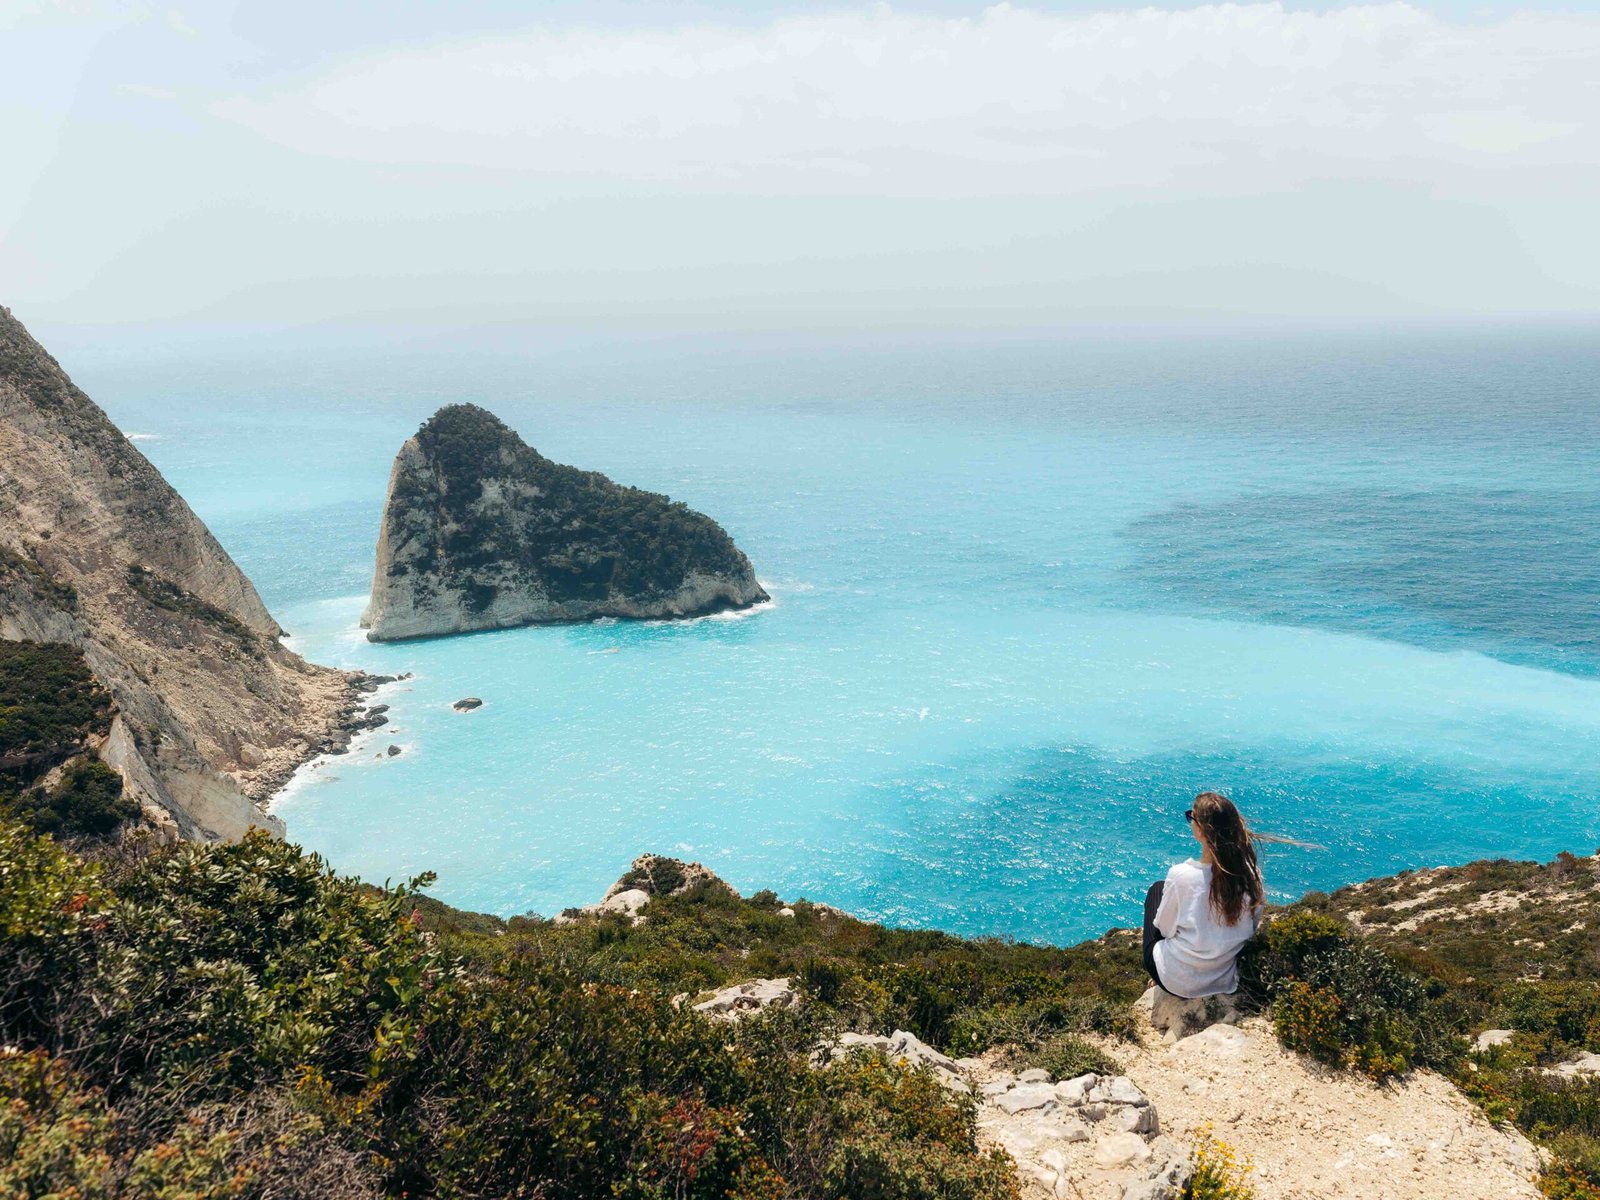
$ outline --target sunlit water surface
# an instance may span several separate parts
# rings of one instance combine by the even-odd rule
[[[1594,329],[1384,333],[1098,335],[1061,339],[627,343],[531,336],[515,345],[392,349],[76,346],[61,357],[211,525],[310,659],[414,678],[385,692],[393,723],[354,753],[308,770],[277,803],[294,839],[374,881],[436,870],[442,900],[505,915],[592,901],[638,851],[700,858],[740,888],[821,899],[885,921],[1062,943],[1132,920],[1137,893],[1188,845],[1180,813],[1198,788],[1226,789],[1262,827],[1326,846],[1269,853],[1271,888],[1283,897],[1395,870],[1490,855],[1541,856],[1600,844],[1600,346]],[[358,634],[388,467],[396,448],[436,406],[458,400],[487,405],[547,455],[678,497],[719,519],[751,556],[776,603],[752,615],[671,625],[604,622],[378,646]],[[450,709],[466,694],[486,702],[469,716]]]

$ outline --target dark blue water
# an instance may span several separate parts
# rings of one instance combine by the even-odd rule
[[[1594,329],[1525,329],[1322,331],[1291,335],[1108,333],[1067,338],[609,342],[512,331],[494,344],[445,341],[362,350],[329,342],[145,348],[68,344],[63,360],[209,521],[311,658],[418,677],[388,697],[396,723],[362,753],[308,771],[279,804],[294,837],[375,880],[434,868],[442,899],[505,914],[593,900],[640,850],[697,856],[745,890],[768,886],[897,922],[1064,942],[1131,920],[1137,893],[1190,845],[1179,815],[1198,789],[1225,789],[1264,827],[1328,846],[1271,851],[1268,881],[1281,896],[1399,869],[1497,854],[1543,856],[1600,845],[1600,338]],[[532,629],[378,648],[353,628],[364,600],[388,464],[400,442],[441,402],[483,402],[546,453],[685,500],[719,518],[749,552],[777,604],[740,620]],[[466,693],[488,702],[469,718],[448,707]]]

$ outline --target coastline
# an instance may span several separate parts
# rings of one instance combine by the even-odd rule
[[[317,732],[305,734],[246,774],[242,772],[238,775],[240,788],[267,815],[275,815],[278,802],[300,773],[322,759],[346,755],[364,744],[365,737],[388,723],[387,705],[380,702],[381,690],[410,677],[376,675],[360,670],[341,670],[343,687],[318,707]]]

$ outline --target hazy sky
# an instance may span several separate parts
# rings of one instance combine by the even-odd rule
[[[137,4],[0,0],[0,302],[38,323],[554,320],[673,327],[822,327],[885,324],[1022,325],[1195,316],[1600,315],[1600,3],[1117,5],[1110,0],[983,6],[942,1],[897,5],[259,1]]]

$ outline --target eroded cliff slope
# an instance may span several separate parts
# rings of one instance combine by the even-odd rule
[[[189,838],[234,838],[253,825],[282,830],[258,805],[293,765],[339,739],[339,728],[356,702],[354,682],[342,673],[307,663],[278,643],[281,632],[249,581],[179,495],[7,310],[0,307],[0,637],[76,645],[115,701],[115,717],[100,756],[118,771],[152,823]]]
[[[442,408],[402,447],[394,463],[380,532],[371,601],[362,622],[375,642],[597,617],[680,618],[745,607],[767,600],[748,559],[715,521],[663,496],[616,484],[601,474],[551,462],[485,409],[468,404]]]

